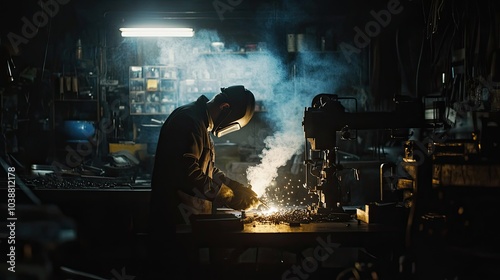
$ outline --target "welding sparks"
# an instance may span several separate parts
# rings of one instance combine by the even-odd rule
[[[290,207],[300,207],[312,205],[318,205],[318,197],[317,193],[310,192],[308,188],[303,184],[301,180],[293,177],[289,178],[284,177],[275,180],[266,188],[265,193],[261,196],[261,200],[264,201],[268,209],[273,207],[279,209]]]
[[[279,212],[279,209],[275,207],[270,207],[269,209],[261,211],[261,213],[259,214],[264,215],[271,215],[277,212]]]
[[[308,223],[312,221],[313,210],[309,207],[303,207],[299,208],[295,207],[289,208],[278,208],[272,207],[271,209],[261,212],[255,215],[248,220],[248,222],[257,222],[265,224],[275,224],[297,222],[304,223]]]

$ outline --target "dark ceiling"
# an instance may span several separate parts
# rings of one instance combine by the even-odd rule
[[[267,41],[267,38],[258,38],[264,33],[268,36],[283,36],[278,34],[303,32],[312,26],[315,32],[323,32],[328,28],[348,30],[352,38],[352,27],[342,26],[351,21],[351,26],[364,17],[369,16],[369,10],[384,8],[385,1],[358,0],[354,1],[331,1],[323,0],[305,1],[293,0],[289,1],[277,0],[217,0],[213,1],[199,0],[180,1],[168,0],[159,1],[91,0],[49,0],[45,1],[29,0],[9,2],[9,8],[1,10],[0,23],[1,44],[8,48],[11,55],[20,56],[29,64],[34,64],[39,67],[59,55],[66,49],[73,47],[77,39],[81,38],[84,44],[95,46],[103,45],[105,40],[107,45],[113,44],[113,39],[119,39],[118,28],[136,22],[147,22],[189,25],[197,30],[204,29],[215,30],[234,40],[259,41]]]
[[[234,41],[268,41],[272,39],[285,43],[287,33],[309,33],[320,34],[335,33],[336,39],[340,41],[352,42],[355,37],[355,28],[365,29],[369,23],[375,22],[373,14],[388,9],[395,5],[403,11],[391,17],[390,24],[381,29],[378,37],[383,38],[385,32],[393,36],[398,29],[399,38],[421,36],[433,9],[432,5],[440,1],[384,0],[359,0],[339,1],[317,0],[306,1],[296,0],[185,0],[181,1],[167,0],[144,0],[140,1],[110,0],[17,0],[9,3],[9,8],[3,8],[0,12],[0,39],[2,44],[13,55],[21,57],[26,63],[39,67],[58,67],[58,60],[69,49],[73,48],[77,40],[81,39],[84,45],[95,47],[111,47],[121,40],[118,28],[139,21],[151,21],[172,24],[186,24],[198,30],[203,29],[213,29]],[[459,3],[465,3],[473,7],[481,7],[464,0],[446,4],[452,11],[442,12],[443,16],[447,14],[454,18],[439,20],[451,22],[458,19]],[[463,11],[472,13],[473,10],[464,5]],[[387,43],[392,45],[395,39],[389,38]],[[490,0],[490,6],[482,5],[489,9],[495,1]]]
[[[214,1],[190,0],[179,1],[169,0],[160,1],[90,0],[57,0],[45,1],[29,0],[9,2],[9,9],[2,9],[0,19],[0,33],[2,42],[11,41],[13,33],[29,40],[33,44],[40,40],[44,42],[51,39],[60,40],[72,35],[81,36],[87,33],[95,34],[105,29],[113,30],[122,25],[140,20],[182,23],[186,23],[197,29],[215,29],[230,32],[250,32],[257,29],[268,28],[270,24],[279,24],[289,29],[302,28],[310,24],[323,24],[328,22],[338,25],[338,20],[352,19],[361,16],[369,16],[370,9],[380,9],[387,5],[386,1],[357,0],[353,1],[330,1],[324,0],[304,1],[294,0],[290,1],[274,0],[218,0]],[[32,29],[37,29],[36,36],[32,36]],[[42,7],[41,2],[47,3]]]

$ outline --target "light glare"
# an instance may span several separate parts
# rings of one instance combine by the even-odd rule
[[[120,28],[121,33],[122,37],[194,37],[194,32],[192,28]]]

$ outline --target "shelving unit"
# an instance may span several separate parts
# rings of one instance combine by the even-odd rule
[[[130,111],[131,115],[168,115],[179,105],[179,91],[178,68],[170,66],[129,66],[129,91]]]
[[[180,82],[180,94],[179,103],[184,104],[195,101],[200,95],[204,95],[211,99],[214,95],[220,91],[220,82],[217,80],[208,78],[204,79],[197,79],[191,78],[193,79],[185,79]]]
[[[60,125],[62,121],[69,120],[84,120],[93,121],[97,123],[100,121],[100,95],[98,89],[99,88],[97,76],[87,76],[81,75],[79,76],[67,76],[58,78],[56,90],[54,93],[54,100],[52,114],[53,127],[56,128]],[[82,82],[86,80],[86,84]]]

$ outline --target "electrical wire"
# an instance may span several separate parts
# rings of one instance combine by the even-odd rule
[[[395,37],[396,45],[396,53],[400,70],[402,73],[401,77],[402,81],[402,84],[407,86],[406,78],[404,69],[401,56],[399,41],[399,37],[400,29],[399,26],[396,31]],[[395,99],[395,96],[394,97]]]
[[[415,97],[418,98],[419,96],[419,75],[422,58],[425,39],[422,38],[421,43],[420,51],[418,60],[417,65],[415,77]]]
[[[48,31],[47,40],[45,47],[44,56],[42,65],[41,78],[43,79],[44,77],[46,65],[48,51],[49,41],[50,43],[51,29],[51,19],[49,19],[48,27]]]

